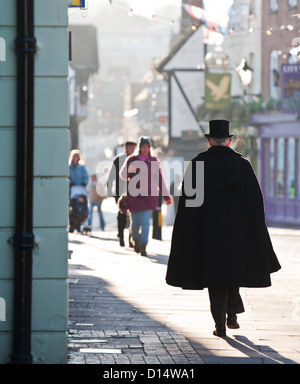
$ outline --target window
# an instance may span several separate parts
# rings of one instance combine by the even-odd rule
[[[272,12],[276,12],[278,9],[278,0],[270,0],[270,11]]]
[[[279,138],[277,141],[277,170],[276,191],[276,195],[279,196],[284,196],[284,171],[285,153],[284,138]]]
[[[298,6],[297,5],[297,0],[288,0],[288,7],[290,8]]]
[[[287,190],[286,192],[288,197],[294,198],[295,196],[295,152],[296,154],[295,147],[295,138],[289,138],[287,142],[287,171],[286,180],[287,184],[286,186]]]
[[[249,10],[249,14],[251,15],[255,15],[255,0],[250,0]]]
[[[266,195],[270,196],[274,196],[274,179],[275,163],[274,159],[275,155],[275,143],[274,138],[270,138],[272,139],[266,141],[265,143],[266,155],[265,172],[266,178]]]
[[[270,54],[270,98],[275,99],[275,100],[279,99],[279,79],[278,60],[278,54],[277,50],[273,50]]]

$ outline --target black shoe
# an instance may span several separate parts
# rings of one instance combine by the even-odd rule
[[[124,240],[122,239],[120,239],[120,246],[124,247],[125,245]]]
[[[139,241],[135,241],[134,244],[134,250],[136,253],[140,253],[140,245]]]
[[[216,326],[214,332],[213,330],[213,335],[221,337],[226,337],[226,330],[225,325],[223,326]]]
[[[146,248],[146,244],[144,244],[140,243],[139,249],[139,253],[140,252],[142,256],[147,256]]]
[[[237,321],[237,316],[235,315],[228,315],[227,320],[227,327],[231,329],[236,329],[240,328],[240,327]]]

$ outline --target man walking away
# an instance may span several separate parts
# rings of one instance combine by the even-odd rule
[[[239,287],[267,287],[271,285],[270,273],[277,271],[281,268],[273,249],[265,221],[263,198],[259,184],[249,161],[242,155],[229,148],[233,136],[229,131],[229,120],[210,120],[210,133],[205,135],[210,146],[208,150],[195,157],[191,162],[185,175],[174,224],[171,247],[167,270],[166,281],[169,285],[196,290],[208,288],[212,315],[215,322],[214,336],[226,336],[226,321],[228,328],[238,328],[237,314],[245,311],[239,292]],[[204,199],[202,204],[198,206],[191,206],[194,197],[190,194],[191,189],[198,185],[196,181],[196,162],[204,162]],[[196,189],[195,194],[200,193]]]

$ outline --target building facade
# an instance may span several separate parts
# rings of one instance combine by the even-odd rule
[[[268,1],[261,1],[262,13],[262,24],[261,28],[262,44],[262,50],[263,54],[262,59],[262,94],[265,99],[270,98],[278,100],[281,96],[280,81],[280,75],[281,65],[285,63],[294,63],[295,61],[290,53],[291,49],[296,42],[294,39],[300,39],[299,26],[299,18],[295,15],[300,14],[300,0],[270,0]]]
[[[246,124],[244,138],[251,138],[251,160],[255,165],[265,198],[266,218],[269,223],[283,225],[300,225],[300,189],[299,182],[300,160],[299,153],[300,123],[299,119],[300,105],[300,0],[235,0],[229,10],[229,24],[222,44],[218,46],[211,45],[206,47],[207,57],[216,58],[205,62],[211,72],[226,73],[231,75],[230,93],[231,99],[239,100],[240,104],[256,103],[255,109],[260,105],[261,113],[254,114]],[[248,85],[243,84],[236,69],[243,58],[252,69],[252,79]],[[218,60],[223,63],[228,65],[219,65]]]
[[[300,39],[299,26],[300,0],[271,0],[262,2],[262,83],[262,97],[274,104],[274,111],[267,114],[253,116],[252,121],[259,129],[259,139],[260,145],[259,158],[260,170],[259,175],[265,199],[267,221],[271,223],[300,226],[300,187],[299,183],[300,161],[300,122],[299,118],[300,106],[299,98],[300,88],[300,53],[293,54],[291,49],[299,47]],[[288,84],[294,92],[292,97],[285,94],[286,83],[284,79],[285,74],[284,67],[295,74],[289,78]],[[284,101],[289,98],[289,105]]]
[[[300,169],[300,123],[297,114],[289,114],[277,112],[273,113],[252,115],[252,123],[259,127],[259,177],[265,200],[266,219],[270,224],[274,224],[300,226],[300,179],[299,175]]]
[[[68,10],[69,0],[39,0],[34,2],[34,32],[37,43],[35,58],[34,87],[34,158],[33,197],[33,222],[34,244],[32,255],[31,341],[32,363],[67,363],[67,321],[68,317],[67,276],[68,241],[67,227],[68,223],[68,189],[69,117],[68,94]],[[0,61],[0,184],[1,191],[0,242],[0,295],[5,314],[0,319],[0,363],[10,363],[13,354],[14,324],[14,288],[17,283],[14,274],[14,244],[13,239],[15,228],[15,195],[23,192],[16,189],[16,168],[22,164],[16,164],[16,128],[17,68],[15,44],[17,30],[16,19],[18,2],[0,0],[0,36],[5,42],[5,61]]]

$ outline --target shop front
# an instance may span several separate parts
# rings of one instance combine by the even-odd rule
[[[266,219],[269,224],[275,224],[291,226],[300,226],[300,179],[299,175],[300,169],[300,121],[297,114],[277,113],[253,115],[252,122],[259,130],[259,152],[258,156],[259,170],[259,178],[264,197],[266,214]]]

